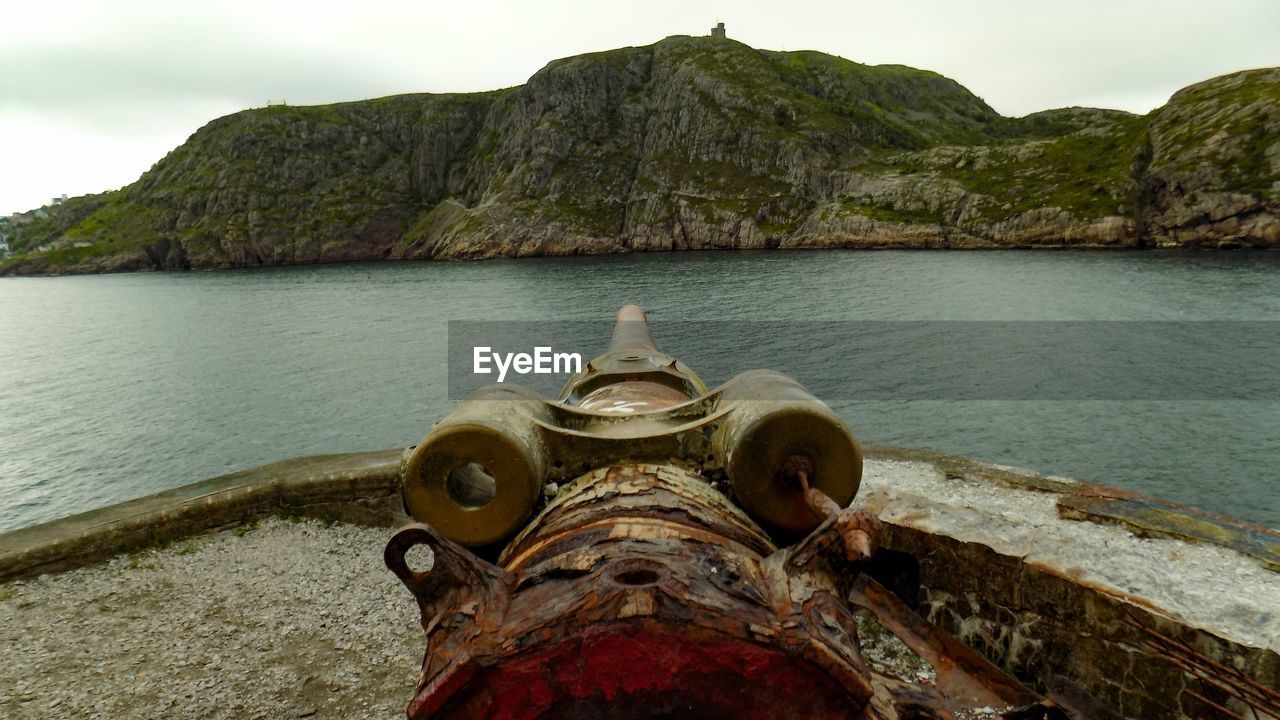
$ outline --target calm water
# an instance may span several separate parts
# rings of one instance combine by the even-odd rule
[[[1280,320],[1280,254],[824,252],[690,253],[455,264],[373,264],[199,273],[0,280],[0,529],[24,526],[223,473],[297,455],[376,449],[411,444],[451,407],[446,391],[447,320],[601,319],[627,301],[648,306],[660,342],[664,320]],[[865,441],[928,447],[1134,489],[1280,527],[1280,402],[1265,400],[909,401],[834,399],[832,403]],[[840,359],[814,352],[811,370],[840,376]],[[1231,372],[1232,357],[1198,357]],[[1152,363],[1173,365],[1185,357],[1158,357]],[[1185,348],[1188,358],[1213,349]]]

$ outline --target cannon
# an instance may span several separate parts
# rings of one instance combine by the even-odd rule
[[[792,379],[768,370],[747,371],[710,390],[691,369],[657,348],[642,309],[629,305],[619,310],[608,350],[570,378],[556,400],[510,385],[490,386],[473,393],[402,456],[401,473],[404,507],[415,522],[398,531],[385,548],[385,562],[417,600],[427,641],[422,671],[407,713],[410,718],[731,718],[735,720],[909,716],[872,672],[860,651],[852,598],[890,597],[868,587],[861,571],[876,549],[878,520],[853,506],[864,464],[859,444],[839,417]],[[946,683],[981,701],[1028,698],[1020,687],[957,669],[953,660]],[[945,692],[931,706],[946,717]],[[907,632],[904,623],[881,611],[886,622]],[[960,667],[980,667],[982,661],[967,657]]]

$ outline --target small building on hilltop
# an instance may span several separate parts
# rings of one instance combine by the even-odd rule
[[[714,38],[726,38],[725,24],[719,21],[715,27],[711,28],[710,35]]]

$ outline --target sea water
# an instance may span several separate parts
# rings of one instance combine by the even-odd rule
[[[771,366],[821,383],[823,396],[864,441],[927,448],[1125,488],[1280,527],[1280,398],[1234,378],[1258,377],[1257,352],[1246,362],[1228,346],[1203,340],[1216,323],[1252,322],[1251,329],[1280,327],[1280,253],[768,251],[647,254],[456,263],[371,263],[208,272],[0,279],[0,530],[25,526],[248,467],[301,455],[379,449],[413,444],[452,407],[448,338],[451,321],[590,321],[602,327],[596,346],[580,348],[588,358],[604,350],[612,313],[625,302],[646,306],[658,342],[716,384],[749,367]],[[1065,321],[1112,329],[1187,326],[1196,332],[1134,364],[1149,383],[1134,392],[1011,392],[1003,384],[1012,357],[1002,342],[965,350],[963,365],[938,328],[996,321],[1042,333]],[[1080,371],[1087,353],[1054,349],[1028,363],[1044,378]],[[900,373],[903,391],[859,392],[868,368]],[[850,350],[846,338],[868,327],[902,328]],[[1190,374],[1217,379],[1202,387],[1183,388]],[[1152,371],[1166,372],[1180,384],[1151,384]],[[688,331],[711,320],[722,334]],[[887,359],[868,366],[862,351]]]

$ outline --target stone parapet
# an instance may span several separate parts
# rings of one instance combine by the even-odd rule
[[[104,560],[116,554],[165,543],[210,530],[242,524],[272,514],[309,517],[368,525],[394,526],[406,520],[400,505],[398,469],[401,450],[381,451],[296,458],[193,483],[162,492],[0,535],[0,581],[19,579],[52,572],[58,572]]]

